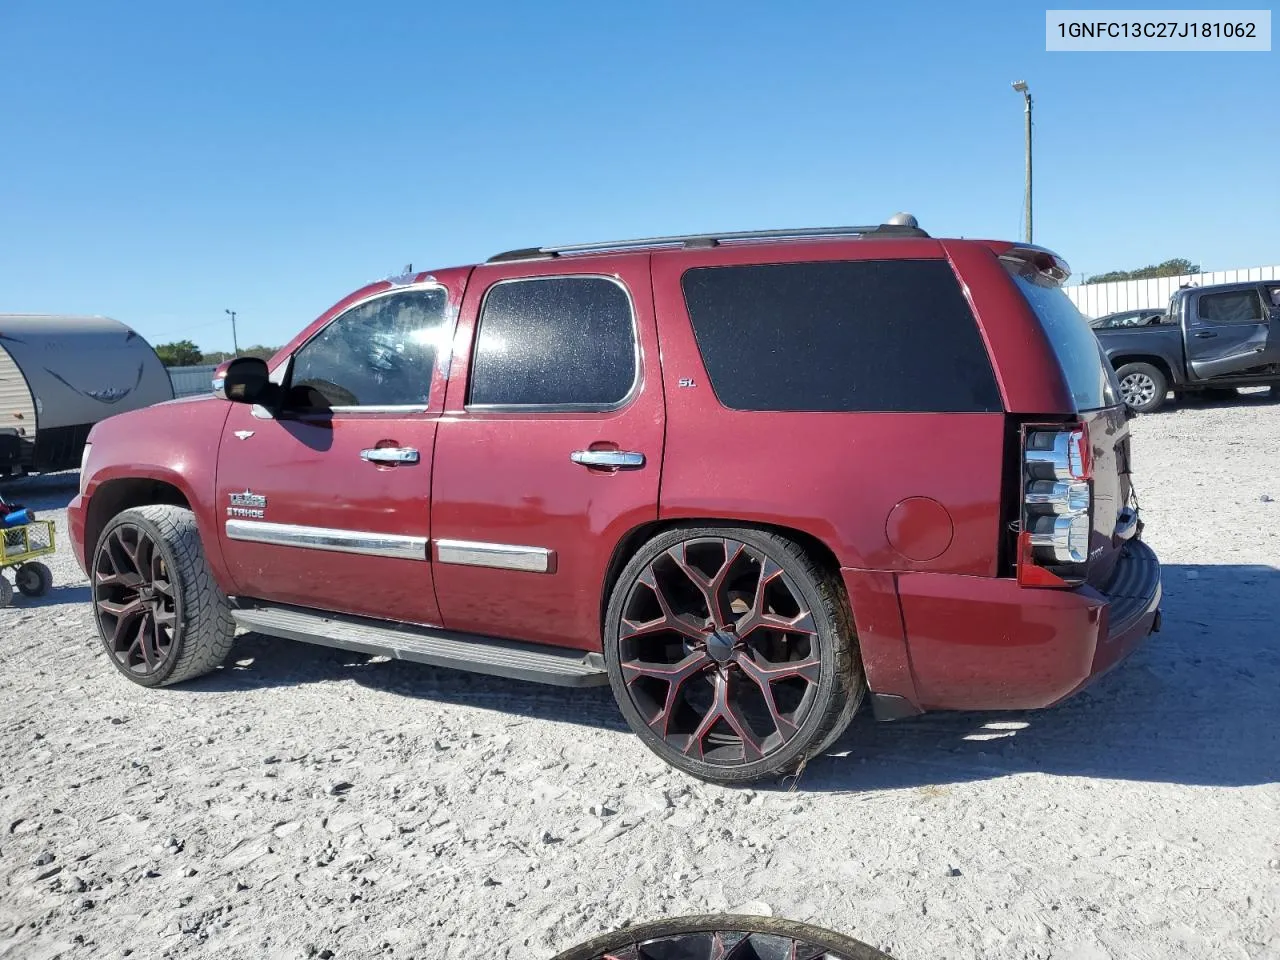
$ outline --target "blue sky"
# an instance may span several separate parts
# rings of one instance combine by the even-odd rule
[[[1280,53],[1045,53],[1043,4],[698,2],[487,4],[229,0],[213,4],[7,0],[0,11],[0,312],[84,312],[114,315],[156,343],[189,336],[207,350],[231,347],[225,307],[239,311],[242,342],[280,343],[348,291],[412,262],[419,269],[471,262],[508,247],[705,230],[869,222],[908,209],[935,235],[1020,237],[1023,182],[1022,102],[1009,82],[1026,78],[1036,99],[1036,240],[1060,251],[1081,274],[1186,256],[1218,269],[1280,262]]]

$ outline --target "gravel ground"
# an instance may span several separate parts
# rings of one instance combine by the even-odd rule
[[[1186,405],[1134,421],[1134,449],[1148,538],[1165,562],[1165,630],[1096,687],[1056,710],[1025,714],[941,715],[881,726],[861,715],[831,755],[811,764],[798,785],[731,791],[697,783],[668,769],[626,732],[606,690],[572,693],[242,635],[225,669],[180,688],[151,692],[124,682],[104,659],[93,629],[86,583],[63,546],[52,596],[0,611],[0,958],[84,957],[359,958],[544,957],[610,927],[666,916],[733,909],[810,921],[856,936],[901,958],[1280,958],[1280,470],[1280,406],[1251,397],[1230,405]],[[76,481],[74,473],[17,483],[12,494],[61,521]]]

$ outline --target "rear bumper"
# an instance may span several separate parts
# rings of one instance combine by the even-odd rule
[[[1054,704],[1079,691],[1126,658],[1158,625],[1162,595],[1159,560],[1147,544],[1135,539],[1125,545],[1111,581],[1103,592],[1087,586],[1069,590],[1024,588],[1012,580],[915,573],[898,576],[897,585],[913,690],[878,689],[871,670],[868,677],[872,691],[904,696],[922,710],[1036,709]]]

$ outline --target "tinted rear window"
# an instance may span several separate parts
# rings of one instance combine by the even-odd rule
[[[1015,282],[1037,317],[1056,355],[1077,411],[1090,410],[1115,405],[1118,401],[1113,385],[1113,377],[1096,336],[1085,318],[1059,286],[1042,284],[1021,275],[1013,274]]]
[[[621,403],[631,391],[637,372],[636,345],[630,298],[619,282],[603,277],[573,276],[515,279],[497,282],[485,296],[472,366],[469,404],[493,406],[548,406],[595,410]]]
[[[1002,410],[1001,398],[976,323],[950,267],[941,260],[813,262],[697,268],[685,272],[681,282],[698,345],[717,398],[727,407],[743,410],[822,411],[988,412]]]

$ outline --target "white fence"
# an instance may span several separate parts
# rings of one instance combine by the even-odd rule
[[[1192,283],[1198,286],[1225,283],[1280,280],[1280,265],[1171,277],[1069,286],[1065,288],[1066,294],[1086,317],[1095,318],[1116,312],[1154,307],[1165,308],[1172,293],[1182,285]]]
[[[213,373],[216,369],[216,364],[184,367],[171,367],[167,368],[175,397],[178,398],[211,393]]]

